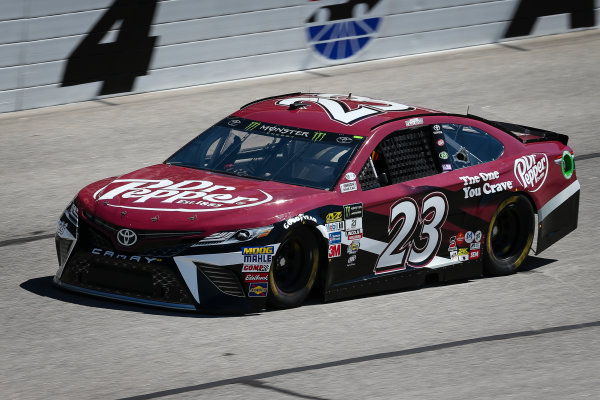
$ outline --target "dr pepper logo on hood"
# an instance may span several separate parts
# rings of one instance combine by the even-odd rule
[[[545,181],[548,174],[548,159],[546,154],[533,154],[531,155],[523,156],[515,160],[514,169],[514,173],[517,180],[524,188],[532,192],[534,192],[540,189]]]
[[[255,206],[272,201],[271,195],[259,189],[252,191],[251,197],[238,195],[239,190],[235,187],[219,185],[207,180],[187,180],[176,183],[168,179],[158,180],[136,179],[117,179],[95,193],[94,198],[99,201],[107,201],[117,198],[123,199],[117,204],[110,204],[111,206],[123,208],[159,211],[204,212],[210,211],[227,210]]]

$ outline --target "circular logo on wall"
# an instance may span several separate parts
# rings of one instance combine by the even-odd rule
[[[117,240],[121,245],[126,246],[131,246],[137,242],[137,235],[132,230],[128,229],[122,229],[118,231],[117,236]]]
[[[373,10],[381,0],[350,0],[341,4],[337,4],[320,7],[306,20],[306,30],[309,43],[314,50],[322,56],[333,61],[342,60],[353,56],[362,50],[375,36],[381,24],[382,18],[374,16]]]

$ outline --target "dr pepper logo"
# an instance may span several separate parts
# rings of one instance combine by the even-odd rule
[[[517,180],[523,187],[531,192],[534,192],[540,189],[546,180],[548,173],[548,159],[546,154],[533,154],[531,155],[523,156],[515,160],[514,169],[514,173]]]
[[[259,189],[252,192],[252,197],[240,196],[236,187],[219,185],[207,180],[187,180],[176,183],[168,179],[159,180],[137,179],[117,179],[94,194],[94,198],[99,201],[106,201],[107,205],[122,208],[163,211],[199,212],[226,210],[255,206],[272,201],[271,195]],[[116,198],[129,199],[115,204],[109,204],[108,201]]]

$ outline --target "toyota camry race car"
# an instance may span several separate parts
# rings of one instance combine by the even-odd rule
[[[166,308],[210,312],[252,312],[270,306],[281,308],[299,306],[316,287],[329,300],[421,285],[429,281],[443,281],[512,273],[524,262],[536,236],[535,253],[539,253],[577,227],[580,187],[576,176],[573,155],[565,135],[509,123],[496,122],[469,115],[458,115],[357,96],[297,93],[262,99],[248,104],[193,139],[163,163],[95,182],[80,191],[59,219],[56,239],[59,267],[53,282],[62,288],[96,296]]]

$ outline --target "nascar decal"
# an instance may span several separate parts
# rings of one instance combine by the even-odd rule
[[[365,47],[377,33],[383,18],[376,15],[373,10],[382,0],[350,0],[336,4],[323,6],[314,11],[306,21],[306,31],[309,43],[317,53],[329,60],[335,61],[346,59],[353,56],[365,48]]]
[[[136,179],[118,179],[94,193],[94,199],[101,201],[107,201],[118,197],[126,199],[135,199],[130,206],[106,203],[106,205],[121,208],[161,211],[200,212],[227,210],[256,206],[273,200],[271,195],[259,189],[254,193],[254,197],[236,196],[237,187],[219,185],[207,180],[187,180],[176,183],[168,179],[158,180]],[[156,204],[157,199],[159,206],[145,207],[145,202]],[[173,205],[191,206],[183,208],[173,208]],[[203,206],[208,208],[199,208],[194,206]]]
[[[531,192],[535,192],[541,188],[547,178],[548,172],[548,159],[546,154],[534,154],[521,157],[515,160],[514,169],[514,173],[517,180],[523,187]]]
[[[391,111],[409,111],[415,108],[397,103],[379,100],[371,99],[367,97],[333,94],[320,94],[317,96],[303,96],[287,98],[279,101],[275,104],[283,106],[289,106],[294,103],[299,102],[307,102],[314,103],[324,109],[332,120],[348,125],[351,125],[365,118]]]
[[[411,267],[422,267],[430,263],[436,255],[442,240],[441,229],[446,220],[448,212],[448,200],[442,192],[434,192],[424,198],[420,207],[413,198],[404,198],[395,203],[391,208],[388,230],[389,235],[395,232],[391,240],[378,259],[374,271],[377,274],[406,269],[407,265]]]

